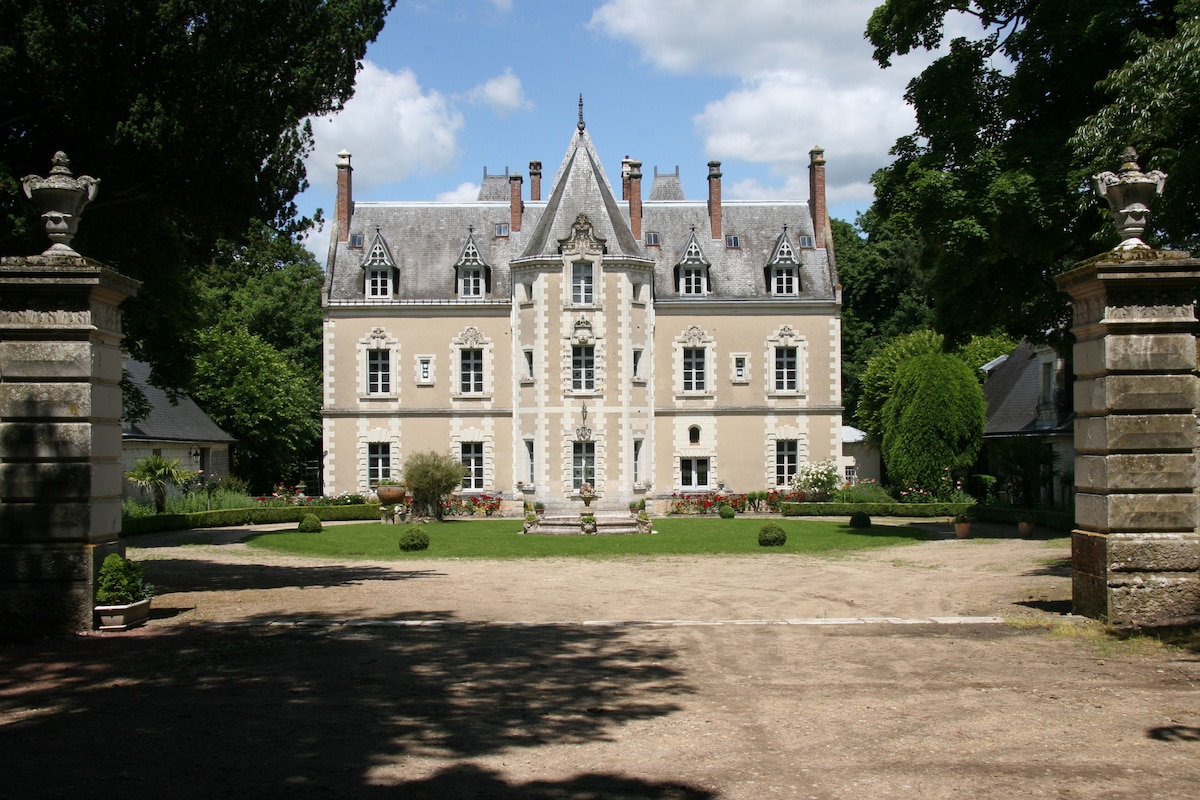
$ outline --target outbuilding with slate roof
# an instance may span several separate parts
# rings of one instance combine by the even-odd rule
[[[531,161],[528,198],[522,174],[487,174],[476,202],[354,202],[350,153],[338,154],[338,190],[323,299],[325,333],[323,425],[325,491],[367,492],[380,478],[400,477],[405,457],[417,451],[451,452],[469,466],[460,490],[577,511],[580,486],[594,484],[599,511],[623,509],[632,501],[715,491],[745,492],[785,486],[802,462],[841,458],[840,292],[825,202],[823,150],[811,151],[809,202],[723,200],[719,162],[708,163],[708,199],[685,200],[678,172],[657,172],[648,198],[643,201],[641,163],[628,157],[621,164],[619,188],[610,184],[584,121],[581,102],[579,119],[544,199],[540,161]]]

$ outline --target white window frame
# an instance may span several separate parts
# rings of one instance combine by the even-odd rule
[[[706,457],[681,457],[679,461],[680,475],[680,488],[687,490],[697,490],[711,488],[711,478],[710,459]]]
[[[799,379],[800,359],[799,348],[793,345],[777,345],[774,349],[774,393],[793,393],[799,390]]]
[[[536,474],[535,441],[532,439],[524,439],[527,464],[527,484],[532,485],[536,484]]]
[[[367,357],[367,394],[374,395],[388,395],[392,394],[391,350],[382,348],[373,348],[366,351]]]
[[[460,443],[460,452],[462,463],[468,468],[461,482],[461,488],[465,491],[482,491],[484,487],[484,443],[479,441],[471,442],[465,441]]]
[[[777,439],[775,443],[775,486],[789,486],[798,470],[799,462],[799,442],[795,439]]]
[[[585,481],[595,487],[596,451],[595,442],[572,442],[572,487],[577,492]]]
[[[750,359],[749,354],[743,353],[736,353],[731,355],[731,382],[738,384],[745,384],[750,382]]]
[[[484,347],[464,347],[459,350],[460,379],[459,384],[460,394],[467,395],[481,395],[485,393]]]
[[[368,442],[367,447],[367,482],[369,487],[373,488],[383,479],[388,479],[392,478],[391,467],[391,444],[387,442]]]
[[[800,292],[799,270],[797,265],[777,265],[772,268],[772,295],[777,296],[797,296]]]
[[[687,393],[704,393],[708,392],[707,371],[707,348],[702,346],[696,347],[687,346],[682,349],[682,390]]]
[[[499,222],[495,224],[495,236],[499,238],[509,237],[510,233],[510,223],[506,222]]]
[[[800,248],[811,249],[815,248],[815,241],[813,236],[807,235],[800,235],[798,238],[798,243]]]
[[[464,266],[459,268],[459,295],[463,298],[480,298],[484,296],[484,273],[481,267],[470,267]]]
[[[595,291],[595,264],[590,261],[572,261],[571,300],[572,305],[578,305],[589,306],[594,305]]]
[[[685,265],[680,268],[680,291],[681,295],[698,296],[706,295],[705,267],[699,265]]]
[[[645,244],[648,246],[660,246],[660,234],[656,231],[647,231],[645,235]]]
[[[633,438],[632,461],[632,475],[634,484],[639,486],[642,482],[642,466],[641,461],[644,448],[644,439],[640,438]]]
[[[596,387],[596,357],[594,345],[577,345],[572,345],[572,357],[571,386],[573,391],[594,391]]]
[[[390,298],[393,294],[393,288],[392,283],[393,271],[392,267],[368,267],[366,278],[367,289],[366,293],[368,298]]]
[[[740,236],[735,234],[728,234],[725,238],[726,249],[740,249]]]

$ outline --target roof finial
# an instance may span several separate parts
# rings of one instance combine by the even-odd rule
[[[585,129],[585,125],[583,113],[583,96],[580,92],[578,104],[578,117],[577,128],[581,134]]]

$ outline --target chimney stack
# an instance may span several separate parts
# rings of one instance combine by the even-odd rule
[[[336,242],[348,242],[350,221],[353,207],[352,192],[352,179],[351,154],[344,148],[337,156],[337,189],[335,205]]]
[[[826,240],[828,224],[825,181],[825,166],[824,149],[816,145],[810,152],[810,191],[809,206],[813,221],[814,235],[814,242],[816,247],[828,247]]]
[[[514,174],[509,177],[510,195],[510,203],[511,231],[515,233],[521,231],[521,222],[523,209],[522,194],[522,189],[523,177],[519,174]]]
[[[542,162],[534,160],[529,162],[529,170],[531,181],[531,201],[540,201],[542,169]]]
[[[630,189],[629,185],[632,160],[629,155],[626,155],[621,163],[622,193],[622,200],[627,202],[630,198]]]
[[[710,220],[711,235],[713,239],[722,239],[722,215],[721,182],[722,174],[720,170],[720,161],[713,160],[708,163],[709,171],[708,179],[709,187],[708,209]]]
[[[631,230],[634,238],[640,240],[642,236],[642,232],[641,161],[631,160],[627,158],[623,165],[623,172],[625,163],[629,164],[628,178],[624,181],[628,186],[628,196]]]

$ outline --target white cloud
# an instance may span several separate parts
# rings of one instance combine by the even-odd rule
[[[471,202],[477,199],[480,188],[480,184],[468,182],[462,182],[455,189],[438,194],[434,199],[439,202]]]
[[[336,183],[336,153],[345,148],[353,154],[355,191],[399,180],[416,173],[427,173],[452,168],[459,157],[458,135],[463,126],[463,117],[446,97],[435,91],[423,91],[414,74],[408,69],[393,73],[366,60],[357,78],[355,95],[337,115],[312,119],[316,145],[306,162],[309,179],[317,187],[329,187]]]
[[[534,106],[525,96],[521,80],[508,68],[501,74],[471,89],[467,94],[467,98],[471,103],[489,106],[498,116],[504,117],[518,110],[530,109]]]
[[[498,10],[504,12],[512,11],[513,7],[513,0],[487,0]]]

